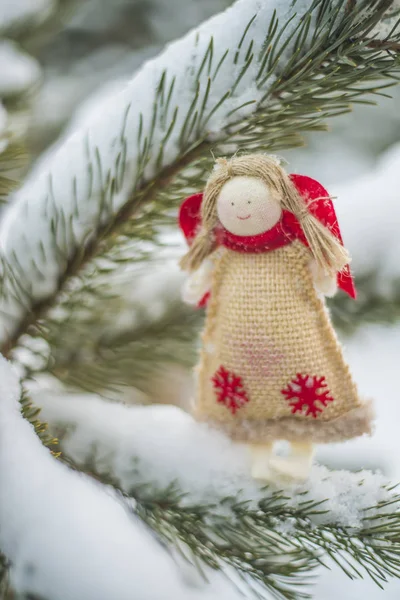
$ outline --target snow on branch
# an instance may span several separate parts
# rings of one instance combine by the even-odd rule
[[[286,597],[279,586],[279,576],[286,575],[294,587],[302,575],[301,564],[310,571],[314,568],[317,549],[320,557],[329,556],[352,578],[360,577],[363,571],[381,586],[390,576],[400,576],[399,543],[397,530],[399,499],[382,476],[365,471],[360,472],[332,471],[316,465],[307,484],[286,485],[283,494],[275,487],[265,488],[251,478],[248,451],[246,446],[235,444],[219,432],[199,423],[176,407],[159,406],[145,407],[131,407],[105,402],[96,397],[46,397],[41,394],[45,417],[63,431],[62,448],[78,467],[98,475],[138,503],[138,514],[171,543],[177,544],[185,555],[189,550],[206,563],[210,558],[218,565],[218,557],[229,566],[231,556],[235,568],[251,574],[279,598],[298,598],[296,594]],[[276,564],[277,555],[282,571]]]
[[[227,114],[247,101],[259,99],[264,92],[253,85],[256,67],[255,63],[237,80],[245,64],[243,54],[248,48],[239,46],[243,33],[243,23],[249,23],[248,37],[256,41],[256,50],[260,51],[266,28],[273,14],[274,6],[269,2],[258,12],[258,0],[241,0],[226,12],[217,16],[166,49],[162,55],[146,63],[125,87],[109,100],[107,110],[101,105],[101,112],[94,111],[87,123],[67,140],[33,178],[27,181],[14,200],[14,205],[4,219],[0,231],[0,236],[4,257],[11,261],[13,256],[18,260],[18,269],[22,274],[32,300],[40,301],[55,292],[58,280],[77,248],[84,245],[101,224],[110,222],[143,178],[150,180],[163,165],[171,164],[182,152],[182,145],[187,147],[207,131],[210,136],[235,117]],[[7,332],[15,326],[25,311],[11,296],[8,309],[15,318],[1,323],[0,336],[4,339]],[[192,105],[200,96],[203,108],[201,130],[197,134],[191,130],[194,115]],[[219,101],[238,81],[230,102],[218,106]],[[279,17],[287,17],[291,2],[285,0],[281,5]],[[239,59],[224,57],[228,48],[235,49]],[[157,148],[164,148],[162,157],[157,154]]]
[[[23,322],[32,322],[40,311],[69,277],[77,272],[84,261],[90,259],[118,225],[122,224],[159,188],[164,190],[173,176],[197,159],[205,160],[204,172],[208,169],[211,146],[219,153],[230,141],[230,151],[238,147],[250,149],[278,148],[299,143],[298,131],[321,128],[321,118],[349,110],[348,103],[371,89],[366,85],[357,90],[357,84],[374,81],[374,91],[378,73],[390,80],[395,60],[390,54],[369,49],[361,36],[380,21],[388,4],[385,0],[359,1],[352,4],[355,9],[346,14],[348,0],[327,3],[322,0],[272,1],[240,0],[225,12],[216,16],[171,45],[157,58],[149,62],[117,93],[93,112],[82,127],[67,139],[49,159],[26,183],[17,195],[0,228],[2,275],[0,340],[6,345],[24,329]],[[326,77],[316,76],[323,67]],[[349,84],[341,91],[343,80]],[[362,68],[354,69],[358,60]]]
[[[13,587],[18,593],[57,600],[109,600],[113,598],[131,600],[134,589],[136,599],[169,597],[175,600],[194,600],[200,597],[211,600],[237,598],[235,591],[220,580],[219,575],[211,574],[210,587],[203,585],[198,590],[186,581],[173,559],[137,517],[128,513],[119,496],[108,488],[79,473],[72,471],[53,457],[42,445],[28,422],[22,418],[19,403],[21,391],[17,376],[4,358],[0,358],[0,547],[12,564],[11,577]]]
[[[125,491],[152,481],[160,489],[166,489],[174,480],[185,493],[185,503],[219,502],[228,496],[237,496],[239,500],[246,500],[256,504],[265,494],[265,487],[251,477],[251,457],[246,446],[234,442],[221,433],[204,424],[196,422],[193,417],[175,406],[127,406],[117,403],[107,402],[96,396],[59,396],[52,394],[40,393],[43,418],[54,426],[61,426],[66,432],[62,445],[64,450],[77,464],[85,465],[90,458],[101,472],[104,468],[118,479]],[[313,501],[328,500],[323,509],[328,511],[330,521],[338,524],[357,527],[361,521],[364,509],[378,503],[387,497],[383,488],[385,477],[365,471],[356,474],[345,471],[330,472],[323,466],[314,466],[311,479],[306,485],[294,485],[286,489],[288,501],[296,505],[301,493],[309,489]]]
[[[171,551],[175,548],[193,563],[193,556],[236,580],[246,573],[242,588],[251,584],[250,575],[258,581],[259,592],[274,591],[277,598],[296,599],[307,573],[318,565],[317,556],[332,555],[339,566],[353,578],[366,571],[380,586],[391,576],[399,576],[398,498],[382,476],[369,473],[331,472],[322,467],[314,467],[309,485],[288,486],[282,495],[276,488],[264,489],[250,477],[250,458],[246,449],[174,407],[128,407],[104,401],[96,397],[59,397],[41,392],[35,400],[44,406],[44,415],[63,435],[62,451],[81,469],[111,484],[107,488],[83,475],[68,469],[41,445],[29,423],[22,418],[19,401],[21,393],[18,380],[7,361],[0,359],[0,547],[12,564],[12,581],[18,591],[58,600],[128,598],[132,589],[147,590],[151,598],[159,598],[168,584],[172,598],[197,598],[200,590],[186,587],[177,574],[171,560],[137,520],[137,514],[166,541]],[[233,590],[222,585],[218,575],[206,573],[212,587],[204,589],[207,598],[236,598]],[[160,577],[151,582],[155,568]]]

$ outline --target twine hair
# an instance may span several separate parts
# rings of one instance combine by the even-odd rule
[[[188,251],[181,260],[180,265],[184,270],[193,271],[199,267],[205,258],[211,254],[216,247],[215,234],[215,229],[218,224],[217,207],[217,200],[222,188],[227,181],[236,176],[247,176],[259,178],[266,183],[275,199],[279,202],[282,209],[292,212],[299,221],[308,243],[311,252],[319,267],[328,274],[333,275],[342,270],[349,261],[349,256],[346,250],[336,237],[317,219],[310,213],[305,201],[299,193],[286,172],[280,165],[276,157],[260,154],[250,154],[246,155],[235,156],[230,159],[221,158],[217,159],[215,167],[206,185],[201,208],[201,227]]]

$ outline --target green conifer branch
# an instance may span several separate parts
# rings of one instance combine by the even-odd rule
[[[6,148],[0,152],[0,203],[5,203],[10,193],[16,188],[18,183],[14,177],[9,174],[21,168],[24,164],[26,160],[26,154],[21,144],[10,140]]]
[[[386,498],[376,505],[364,509],[358,523],[352,526],[337,523],[332,520],[325,501],[316,501],[307,497],[307,492],[302,492],[296,504],[282,491],[265,486],[263,498],[257,502],[243,501],[238,497],[227,497],[216,504],[191,504],[175,481],[162,491],[152,482],[138,484],[128,489],[108,472],[99,473],[96,469],[96,447],[93,453],[79,469],[117,490],[129,511],[147,523],[175,554],[191,564],[202,574],[206,566],[223,572],[235,582],[240,581],[257,599],[298,600],[312,597],[312,586],[317,576],[316,569],[334,563],[352,580],[368,577],[381,588],[392,578],[400,578],[400,497],[395,487],[383,488]],[[71,460],[64,455],[63,460],[73,468],[77,468]]]
[[[107,311],[104,313],[104,291],[99,305],[97,297],[89,294],[87,310],[82,312],[78,303],[76,312],[70,312],[70,317],[56,324],[48,321],[34,332],[48,343],[37,348],[30,346],[29,350],[40,366],[32,368],[26,367],[26,378],[37,376],[41,373],[49,373],[55,376],[69,389],[99,394],[108,399],[119,399],[125,389],[135,389],[147,394],[151,391],[152,377],[165,371],[173,364],[190,367],[194,364],[196,352],[193,342],[202,320],[202,315],[178,301],[165,301],[165,308],[158,318],[148,314],[141,304],[132,306],[133,320],[127,322],[123,329],[113,326],[114,317],[122,311],[125,315],[129,310],[120,297],[110,294],[107,301]],[[60,334],[64,340],[63,345],[58,344]],[[70,309],[70,298],[68,304]]]
[[[8,351],[17,345],[21,336],[27,332],[35,336],[52,332],[47,339],[53,348],[53,356],[61,356],[57,346],[66,330],[61,322],[52,320],[51,308],[62,305],[69,323],[79,301],[78,288],[85,289],[88,284],[87,272],[99,272],[99,263],[107,265],[109,277],[117,277],[125,262],[139,259],[137,242],[144,239],[156,248],[162,226],[170,223],[177,205],[185,194],[202,188],[213,162],[211,150],[216,154],[245,150],[273,152],[301,144],[303,132],[323,129],[327,118],[349,111],[352,103],[371,102],[371,95],[382,94],[387,87],[396,83],[400,73],[399,55],[393,50],[400,39],[398,26],[380,48],[374,47],[371,31],[383,17],[391,2],[384,0],[356,2],[348,12],[345,0],[334,2],[314,0],[286,40],[282,41],[290,22],[280,23],[275,14],[272,18],[260,54],[255,58],[249,23],[245,27],[237,49],[230,49],[217,60],[212,37],[200,64],[198,76],[207,71],[209,77],[203,89],[198,80],[179,135],[181,155],[173,165],[163,169],[164,146],[176,128],[178,107],[173,107],[170,102],[176,79],[163,71],[156,89],[150,126],[146,129],[143,116],[139,114],[138,143],[140,150],[132,193],[127,203],[114,216],[112,207],[114,195],[120,190],[126,167],[126,119],[133,107],[128,106],[123,121],[113,169],[104,173],[100,151],[87,144],[88,192],[90,197],[93,178],[98,176],[103,183],[95,231],[86,244],[77,245],[72,224],[55,204],[52,182],[49,180],[48,212],[53,224],[55,251],[59,261],[61,274],[58,293],[35,303],[3,348]],[[250,116],[241,116],[237,107],[237,121],[223,129],[219,140],[213,143],[207,141],[207,123],[212,115],[233,93],[229,89],[213,107],[208,106],[210,87],[218,76],[221,66],[230,56],[243,67],[238,71],[235,87],[253,62],[257,60],[256,86],[267,91]],[[15,263],[8,270],[16,271],[11,293],[22,298],[28,307],[31,302],[29,287],[24,289],[23,273],[19,273],[16,256]],[[156,150],[159,172],[149,183],[144,176],[145,170]],[[159,147],[152,147],[155,129],[166,132]],[[93,275],[90,280],[93,292],[99,294],[100,289]],[[293,51],[289,60],[283,55],[291,43]],[[32,268],[40,276],[42,267],[33,261]],[[77,201],[74,218],[79,219],[79,206]],[[99,295],[98,304],[107,299]],[[80,305],[86,304],[82,293]]]

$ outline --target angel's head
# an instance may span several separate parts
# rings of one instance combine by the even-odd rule
[[[192,271],[199,267],[202,261],[214,250],[216,245],[215,232],[217,227],[223,227],[231,233],[240,236],[252,236],[266,232],[278,223],[284,210],[294,213],[301,225],[315,259],[328,272],[338,272],[348,263],[348,256],[343,247],[329,231],[310,213],[304,200],[276,157],[262,154],[250,154],[235,156],[230,159],[217,159],[215,167],[206,185],[201,206],[201,227],[187,253],[181,261],[182,268]]]
[[[216,211],[219,222],[229,232],[239,236],[250,236],[262,233],[270,229],[281,219],[282,211],[281,204],[272,189],[263,179],[245,175],[238,175],[228,180],[221,188],[216,201]]]

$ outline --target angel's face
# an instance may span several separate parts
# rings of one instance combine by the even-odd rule
[[[281,218],[282,210],[279,204],[273,197],[266,183],[259,178],[244,176],[236,176],[229,180],[222,188],[217,200],[217,215],[224,228],[235,235],[244,236],[260,234],[272,228]]]

